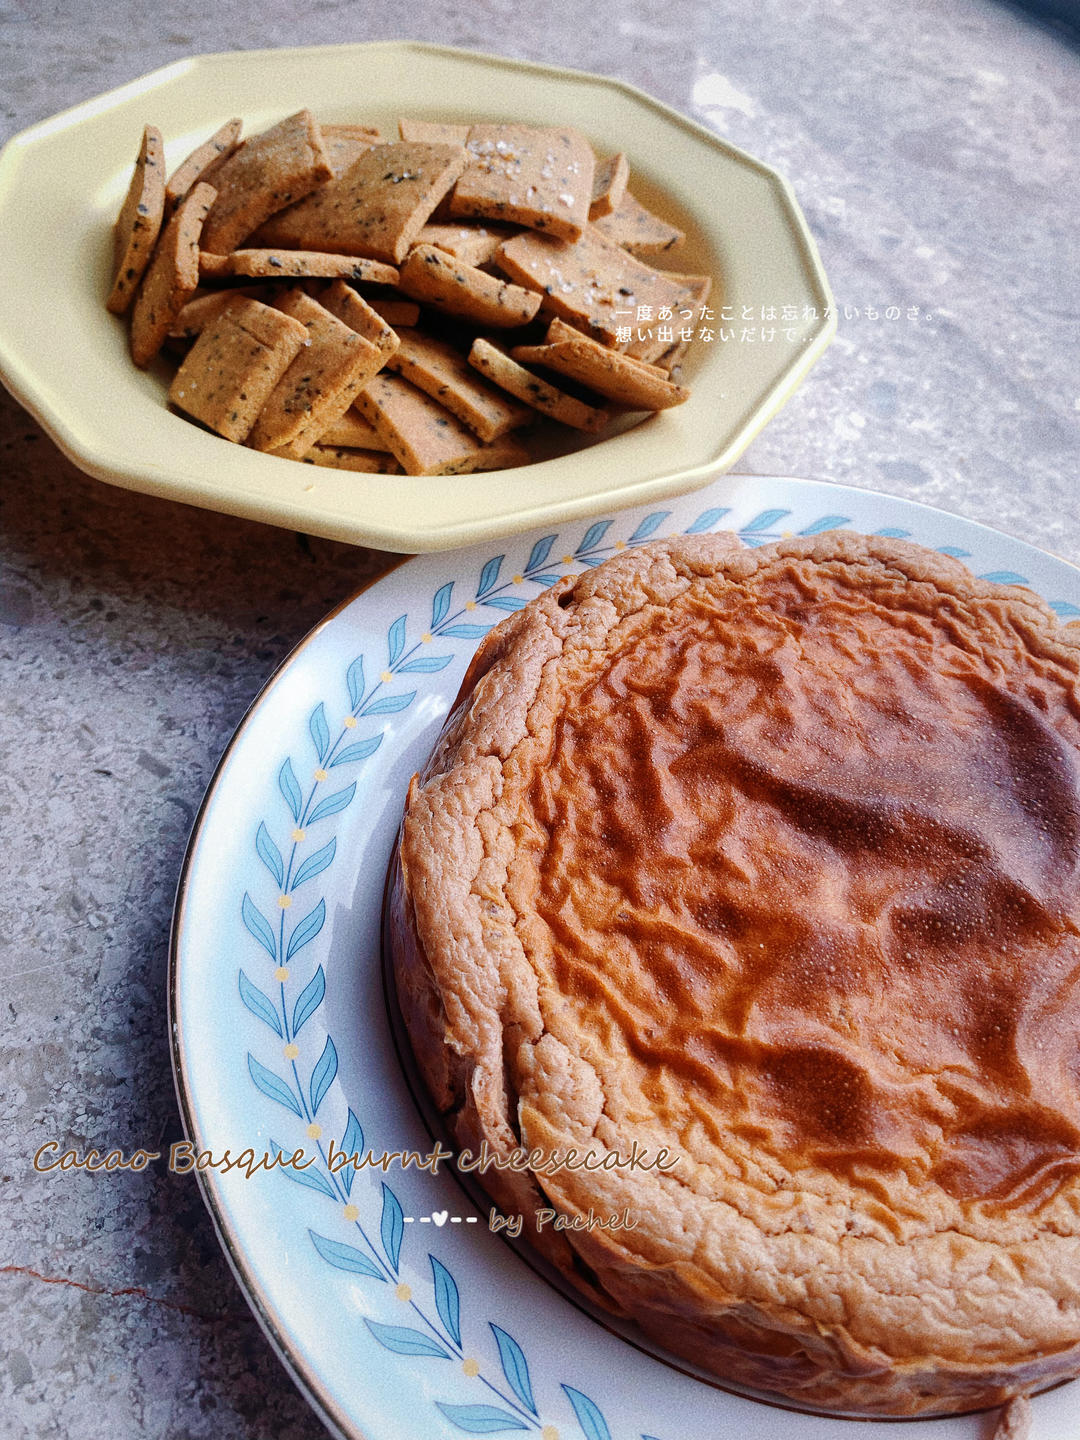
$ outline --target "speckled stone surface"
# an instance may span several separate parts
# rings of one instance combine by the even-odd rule
[[[302,634],[390,558],[111,489],[78,474],[12,399],[0,394],[0,820],[4,844],[0,901],[0,1316],[0,1435],[113,1440],[128,1436],[295,1440],[324,1433],[267,1345],[230,1275],[193,1182],[152,1167],[140,1176],[35,1175],[30,1160],[40,1144],[162,1148],[179,1135],[165,1027],[167,944],[173,894],[190,826],[219,755],[257,690]],[[816,235],[841,311],[839,338],[802,390],[742,459],[739,470],[832,479],[935,503],[1080,561],[1076,476],[1080,434],[1080,278],[1078,266],[1080,92],[1076,35],[993,0],[762,3],[593,0],[588,7],[539,0],[526,34],[518,5],[502,0],[382,7],[331,0],[224,5],[90,0],[81,8],[10,1],[0,9],[2,135],[179,57],[214,50],[411,37],[589,68],[631,80],[787,173]]]

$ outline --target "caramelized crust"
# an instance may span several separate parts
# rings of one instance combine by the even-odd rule
[[[545,1204],[571,1215],[633,1213],[637,1229],[539,1235],[538,1245],[594,1297],[632,1316],[664,1345],[729,1378],[851,1413],[905,1414],[973,1408],[1080,1371],[1080,643],[1031,592],[977,582],[960,563],[904,542],[836,533],[744,551],[730,535],[648,544],[540,597],[485,640],[425,773],[410,789],[392,895],[395,972],[418,1062],[460,1145],[629,1155],[633,1143],[680,1157],[674,1170],[557,1171],[486,1177],[497,1203],[527,1212]]]

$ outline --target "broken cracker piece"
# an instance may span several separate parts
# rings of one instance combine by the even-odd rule
[[[194,150],[174,171],[166,183],[165,196],[167,210],[171,212],[198,182],[210,180],[212,176],[239,147],[242,122],[241,118],[232,118],[205,142]]]
[[[532,409],[507,397],[506,393],[484,381],[463,354],[445,341],[415,332],[400,337],[400,346],[388,362],[388,367],[402,375],[453,413],[485,442],[492,442],[534,418]]]
[[[436,247],[429,245],[417,245],[409,253],[400,270],[399,286],[407,294],[447,313],[464,317],[484,327],[509,328],[527,324],[538,311],[542,297],[535,291],[518,286],[459,261]]]
[[[162,225],[165,201],[164,154],[163,136],[157,128],[147,125],[144,131],[133,175],[122,207],[114,226],[114,278],[105,308],[117,315],[125,312],[149,263]]]
[[[300,459],[322,435],[323,431],[349,409],[360,390],[382,368],[383,356],[377,348],[300,289],[290,289],[277,300],[275,308],[302,324],[308,333],[308,344],[294,359],[266,401],[246,441],[252,448]]]
[[[308,332],[300,322],[254,299],[237,297],[204,329],[173,378],[168,397],[171,403],[229,440],[244,442],[267,398],[308,339]]]
[[[576,129],[508,124],[477,124],[470,127],[466,147],[470,162],[458,180],[450,200],[450,214],[514,222],[570,240],[578,239],[587,225],[592,194],[595,158],[587,139]]]
[[[256,137],[252,137],[223,164],[216,174],[217,201],[204,229],[203,248],[214,254],[225,254],[233,250],[272,215],[304,197],[331,178],[332,171],[317,123],[309,110],[302,109]]]
[[[599,217],[594,223],[605,237],[633,255],[641,256],[657,254],[676,248],[685,238],[684,232],[669,224],[647,209],[627,190],[613,212]]]
[[[216,193],[210,185],[201,182],[184,199],[168,222],[159,238],[150,264],[139,287],[132,314],[130,337],[131,354],[137,366],[145,367],[159,351],[182,309],[198,287],[200,235]]]
[[[383,371],[374,378],[357,397],[355,404],[410,475],[429,475],[461,472],[482,448],[481,442],[446,409],[400,376]]]
[[[376,145],[362,153],[348,170],[305,199],[274,216],[257,234],[257,243],[306,249],[320,249],[396,263],[402,260],[440,198],[450,189],[466,164],[465,151],[459,146],[401,142]]]
[[[671,328],[692,328],[696,315],[696,307],[703,305],[711,292],[712,276],[658,271],[677,286],[678,297],[671,307],[672,313]],[[658,335],[650,335],[647,328],[641,339],[636,336],[629,342],[615,347],[624,353],[637,359],[662,365],[669,373],[681,364],[693,340],[680,340],[674,344]]]
[[[589,214],[590,221],[612,214],[622,201],[629,177],[629,164],[626,156],[621,152],[596,165]]]
[[[494,383],[538,411],[572,428],[595,434],[608,423],[610,416],[606,410],[590,406],[541,379],[487,340],[478,337],[469,353],[468,362]]]
[[[616,344],[619,330],[630,325],[640,306],[673,308],[682,293],[678,284],[605,238],[595,226],[590,226],[576,244],[525,231],[499,248],[498,263],[512,278],[544,294],[544,311],[560,317],[607,344]]]
[[[689,399],[690,390],[671,382],[666,373],[658,367],[639,361],[579,334],[576,338],[540,345],[515,347],[511,352],[512,358],[520,362],[538,365],[566,376],[612,401],[636,410],[656,411],[679,405]]]

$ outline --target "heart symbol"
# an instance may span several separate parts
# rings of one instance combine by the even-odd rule
[[[446,1223],[448,1216],[448,1212],[445,1210],[432,1213],[432,1219],[436,1226],[441,1227]]]

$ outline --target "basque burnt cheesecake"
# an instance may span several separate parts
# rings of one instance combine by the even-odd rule
[[[665,1347],[728,1379],[843,1413],[908,1415],[983,1407],[1080,1371],[1080,638],[1029,591],[979,582],[959,562],[902,541],[838,532],[747,550],[724,534],[652,542],[553,587],[485,638],[425,771],[411,783],[393,868],[389,915],[396,985],[419,1068],[459,1148],[517,1162],[478,1177],[498,1207],[525,1215],[525,1234],[588,1295],[634,1320]]]

